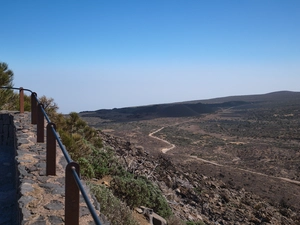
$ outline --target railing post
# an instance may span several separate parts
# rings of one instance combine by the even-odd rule
[[[47,124],[46,149],[46,175],[56,175],[56,140],[52,127],[56,130],[56,125],[53,123],[49,123]]]
[[[19,101],[20,109],[20,113],[24,113],[24,92],[23,87],[20,87],[19,92]]]
[[[37,124],[37,114],[38,106],[36,97],[37,95],[34,91],[31,95],[31,123],[33,124]]]
[[[44,117],[42,109],[43,105],[44,104],[40,103],[38,104],[37,121],[37,142],[43,143],[44,141]]]
[[[79,225],[79,189],[73,175],[73,169],[75,168],[76,171],[79,177],[79,166],[80,165],[75,162],[71,162],[67,165],[66,169],[65,184],[65,225]]]

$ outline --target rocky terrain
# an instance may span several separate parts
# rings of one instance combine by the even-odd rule
[[[163,192],[173,210],[175,215],[186,221],[203,222],[207,224],[300,224],[299,219],[300,203],[299,188],[300,180],[299,176],[300,146],[300,94],[291,92],[279,92],[265,95],[232,97],[196,102],[170,104],[152,107],[147,112],[147,107],[113,110],[98,111],[92,112],[84,112],[80,114],[89,124],[102,130],[100,133],[105,144],[113,148],[129,171],[145,176],[157,184]],[[163,107],[163,112],[172,112],[169,116],[160,112]],[[204,111],[199,111],[199,106],[210,110]]]
[[[135,174],[144,176],[156,183],[163,192],[174,212],[176,216],[184,220],[195,221],[202,221],[206,224],[296,224],[299,218],[296,212],[284,205],[284,203],[280,206],[275,206],[270,204],[265,200],[254,194],[246,191],[242,188],[238,190],[231,188],[223,182],[212,177],[208,177],[200,173],[193,172],[183,166],[174,165],[168,157],[169,156],[163,154],[156,158],[149,155],[149,153],[140,148],[133,145],[129,142],[101,132],[100,134],[106,146],[114,148],[119,158],[123,161],[123,165],[130,171]]]

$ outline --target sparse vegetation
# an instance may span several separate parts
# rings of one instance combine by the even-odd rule
[[[140,177],[136,177],[124,170],[115,155],[113,150],[108,148],[103,148],[101,141],[99,138],[95,129],[88,126],[87,123],[80,118],[77,113],[72,113],[64,119],[59,116],[55,117],[59,125],[58,128],[62,141],[68,150],[72,158],[80,164],[81,168],[83,168],[81,172],[83,177],[90,178],[96,178],[100,179],[104,176],[109,175],[113,176],[111,187],[113,193],[123,201],[127,203],[131,208],[142,205],[152,208],[159,214],[165,217],[171,216],[171,210],[161,192],[159,189],[146,179]]]
[[[95,127],[107,129],[111,134],[122,137],[142,147],[152,155],[157,154],[168,145],[164,142],[150,137],[149,134],[161,128],[154,136],[177,146],[165,155],[177,165],[184,167],[189,174],[194,172],[223,181],[222,188],[233,188],[240,192],[247,190],[260,196],[266,201],[280,208],[281,216],[289,217],[295,214],[295,208],[300,211],[299,199],[295,193],[297,193],[297,186],[293,182],[297,183],[300,179],[299,170],[300,157],[299,152],[300,145],[299,138],[300,128],[299,93],[288,93],[271,94],[252,98],[250,104],[242,104],[234,107],[228,105],[219,107],[217,112],[195,117],[170,117],[166,114],[158,119],[156,114],[151,111],[147,112],[146,107],[142,107],[140,112],[138,107],[131,109],[132,112],[119,110],[117,116],[107,111],[97,111],[97,117],[89,118],[89,113],[84,113],[83,118],[87,121],[92,121]],[[230,195],[218,194],[221,198],[220,202],[228,207],[236,208],[241,204],[245,207],[259,207],[248,197],[239,203],[231,200]],[[203,186],[196,186],[200,188],[194,190],[195,194],[204,198],[207,194]],[[127,118],[133,111],[140,113],[139,116]],[[179,190],[178,195],[187,197],[187,191]],[[257,218],[262,217],[263,214],[259,212],[254,214]],[[166,183],[172,184],[172,180],[164,179]],[[156,169],[156,172],[165,170],[161,167]],[[290,200],[280,201],[281,196]],[[270,218],[266,217],[262,218],[267,222]],[[284,208],[288,202],[289,208]],[[287,198],[294,195],[296,198]],[[285,179],[292,181],[284,181],[281,177]],[[215,196],[211,192],[209,196]]]

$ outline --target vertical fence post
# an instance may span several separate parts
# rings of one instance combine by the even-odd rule
[[[43,143],[44,141],[44,115],[42,110],[43,106],[43,104],[41,103],[38,104],[37,121],[37,142]]]
[[[67,165],[66,169],[65,184],[65,225],[79,225],[79,189],[73,175],[73,169],[75,168],[76,171],[79,177],[79,166],[80,165],[75,162],[71,162]]]
[[[37,95],[34,91],[31,95],[31,123],[33,124],[37,124],[37,109],[38,111],[37,98],[36,100]]]
[[[53,123],[49,123],[47,124],[46,149],[46,175],[56,175],[56,139],[52,129],[53,127],[55,131],[56,129],[56,125]]]
[[[24,92],[23,87],[20,87],[19,92],[19,99],[20,113],[24,113]]]

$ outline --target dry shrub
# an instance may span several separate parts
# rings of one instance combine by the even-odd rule
[[[104,186],[102,185],[89,184],[90,187],[92,192],[96,197],[98,201],[100,204],[100,209],[101,213],[103,213],[111,224],[112,225],[138,225],[137,221],[135,221],[132,215],[132,212],[128,206],[113,195],[111,191]]]

